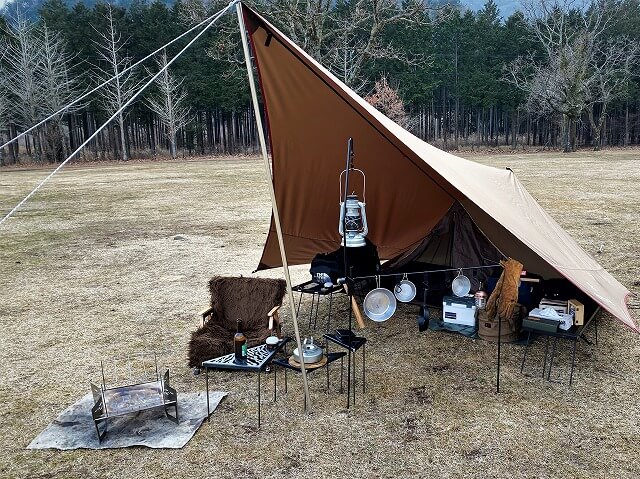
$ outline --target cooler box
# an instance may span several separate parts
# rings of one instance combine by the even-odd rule
[[[476,316],[477,308],[473,296],[462,297],[450,296],[445,296],[443,299],[443,321],[446,323],[468,326],[475,326],[476,322]]]

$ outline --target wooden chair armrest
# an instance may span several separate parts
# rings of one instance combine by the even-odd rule
[[[280,326],[279,313],[280,305],[279,305],[272,308],[267,314],[269,321],[268,326],[269,330],[275,330],[275,334],[280,337],[281,330]]]
[[[206,318],[213,312],[213,308],[214,307],[210,306],[209,307],[201,311],[199,314],[202,318],[202,325],[204,328]]]

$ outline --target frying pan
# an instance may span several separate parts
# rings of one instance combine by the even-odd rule
[[[459,269],[457,277],[453,280],[452,285],[452,290],[455,296],[460,297],[467,296],[470,290],[471,286],[470,280],[462,274],[462,269]]]
[[[408,302],[412,301],[415,297],[417,292],[416,287],[414,283],[408,280],[406,272],[401,281],[396,284],[394,290],[394,294],[398,301],[404,302]]]
[[[383,322],[390,318],[395,312],[397,305],[396,298],[390,290],[380,287],[380,277],[376,278],[377,287],[369,292],[364,299],[363,306],[364,311],[367,317],[372,320],[378,322]]]

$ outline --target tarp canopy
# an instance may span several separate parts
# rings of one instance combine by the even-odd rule
[[[308,264],[317,253],[332,251],[339,247],[339,176],[345,165],[347,139],[353,137],[355,151],[354,166],[366,172],[366,196],[369,239],[377,246],[381,259],[397,258],[417,249],[457,202],[462,206],[477,227],[498,251],[523,263],[526,269],[547,278],[565,278],[630,328],[639,331],[628,311],[625,301],[630,292],[597,263],[547,214],[526,190],[511,170],[489,167],[444,152],[419,139],[383,115],[334,76],[256,12],[243,5],[244,22],[250,37],[260,82],[272,155],[275,193],[280,213],[286,253],[290,264]],[[258,269],[282,266],[273,219]]]

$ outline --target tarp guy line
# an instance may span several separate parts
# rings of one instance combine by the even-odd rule
[[[113,81],[164,49],[193,31],[199,28],[221,12],[225,11],[229,7],[224,7],[226,8],[209,17],[156,50],[132,65],[126,68],[116,75],[107,80],[60,109],[16,136],[0,146],[1,149],[24,136],[39,126],[45,123],[59,114],[64,113],[67,109],[85,98]]]
[[[34,194],[52,177],[62,168],[112,121],[119,114],[128,106],[150,85],[178,58],[196,41],[228,10],[234,6],[237,0],[235,0],[217,14],[204,29],[200,32],[179,52],[162,68],[139,90],[117,111],[106,121],[84,142],[72,153],[52,172],[45,178],[21,201],[3,218],[0,221],[0,225],[8,219]]]

